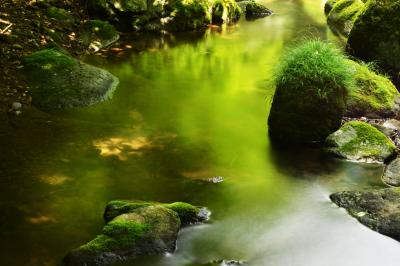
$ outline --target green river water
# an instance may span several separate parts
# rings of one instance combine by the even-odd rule
[[[159,266],[182,266],[194,262],[203,263],[216,259],[243,260],[254,266],[318,266],[397,265],[400,260],[400,246],[398,242],[367,229],[329,201],[329,193],[345,189],[381,186],[381,166],[350,163],[327,157],[317,150],[283,150],[272,146],[268,139],[266,121],[274,89],[271,85],[271,71],[285,48],[303,39],[316,38],[335,40],[326,25],[322,2],[309,0],[271,0],[263,3],[276,12],[273,16],[249,22],[242,19],[237,26],[207,32],[204,36],[170,37],[148,39],[144,45],[132,40],[133,51],[126,50],[124,56],[92,57],[85,60],[110,71],[120,79],[120,84],[112,100],[89,108],[47,114],[36,110],[25,112],[19,117],[2,116],[0,128],[0,208],[0,240],[1,265],[10,266],[58,265],[67,251],[86,242],[99,233],[103,225],[102,216],[106,202],[116,199],[134,199],[166,202],[181,201],[208,207],[213,213],[208,224],[184,228],[180,233],[176,252],[124,262],[120,265]],[[221,175],[225,182],[214,184],[201,180]]]

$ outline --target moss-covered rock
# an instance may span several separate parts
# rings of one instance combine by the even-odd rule
[[[29,55],[23,59],[24,69],[28,77],[31,96],[32,94],[33,104],[42,109],[47,110],[76,107],[81,107],[91,105],[111,98],[114,91],[118,84],[118,79],[107,71],[84,63],[79,61],[60,51],[53,49],[46,49]]]
[[[349,51],[353,55],[365,61],[375,61],[384,69],[396,80],[396,84],[400,81],[399,77],[400,67],[400,15],[400,0],[370,0],[365,5],[363,9],[358,16],[350,33],[348,40]]]
[[[345,62],[345,58],[340,51],[331,45],[320,41],[311,41],[302,44],[285,55],[281,60],[275,74],[276,91],[273,100],[268,120],[269,126],[269,131],[271,138],[279,144],[304,144],[324,141],[327,136],[339,128],[346,107],[345,100],[347,87],[351,85],[351,75]]]
[[[235,0],[215,0],[213,1],[212,10],[212,24],[233,23],[237,21],[238,21],[241,15],[242,11],[238,5]]]
[[[361,11],[364,5],[364,3],[360,0],[340,0],[334,4],[332,9],[329,13],[327,19],[328,24],[333,31],[334,32],[348,37],[355,21],[358,15]]]
[[[120,200],[116,200],[108,203],[104,214],[104,218],[106,222],[111,220],[120,215],[125,213],[129,213],[143,207],[158,205],[165,207],[174,211],[178,214],[182,225],[186,225],[198,223],[207,220],[209,213],[206,208],[194,206],[190,204],[182,202],[176,202],[168,204],[164,203],[151,202],[135,201]]]
[[[391,140],[387,138],[384,134],[374,127],[364,122],[356,121],[352,121],[346,123],[337,131],[328,136],[325,143],[328,152],[332,153],[342,158],[354,161],[359,161],[373,163],[382,163],[395,153],[395,146]]]
[[[335,193],[330,196],[331,200],[340,207],[344,208],[354,217],[360,222],[371,229],[400,241],[400,188],[388,188],[386,189],[379,189],[363,191],[347,191]]]
[[[257,3],[254,1],[244,1],[238,4],[242,8],[243,14],[244,12],[247,20],[252,20],[272,15],[273,13],[271,10],[261,4]]]
[[[119,38],[119,34],[113,25],[103,21],[99,20],[91,20],[84,23],[80,32],[80,40],[92,50],[97,51],[102,48],[106,47],[117,41]]]
[[[81,266],[102,265],[111,264],[115,262],[138,256],[138,255],[159,254],[166,252],[173,252],[175,249],[176,241],[179,229],[182,226],[206,220],[208,217],[208,211],[204,208],[200,208],[184,202],[164,203],[137,201],[123,201],[117,200],[108,203],[104,215],[106,224],[103,228],[102,233],[92,240],[78,248],[73,250],[67,254],[63,261],[65,265]]]
[[[328,0],[325,2],[324,9],[325,15],[328,15],[329,13],[333,8],[333,6],[340,0]]]
[[[400,94],[390,80],[384,76],[378,74],[368,65],[348,60],[350,70],[355,80],[355,86],[349,88],[347,99],[347,107],[346,116],[353,117],[360,117],[362,116],[370,118],[385,118],[398,116],[400,109]]]
[[[157,204],[156,206],[148,206],[136,209],[132,212],[120,215],[116,217],[103,227],[102,233],[92,240],[78,248],[70,252],[64,259],[64,265],[79,266],[112,264],[111,263],[140,255],[151,254],[156,254],[175,251],[177,235],[180,227],[180,222],[179,217],[176,212]]]
[[[64,9],[52,6],[47,9],[46,14],[47,17],[66,23],[74,23],[76,20],[74,16],[69,12]]]

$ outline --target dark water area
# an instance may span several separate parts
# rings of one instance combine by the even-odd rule
[[[102,215],[107,202],[116,199],[133,199],[165,202],[184,201],[209,208],[212,212],[210,223],[183,229],[180,233],[176,253],[131,260],[119,265],[157,266],[162,265],[180,266],[195,262],[202,263],[221,258],[247,261],[251,265],[295,266],[330,265],[397,265],[400,258],[400,246],[398,242],[367,229],[329,201],[329,193],[346,189],[380,187],[382,166],[350,163],[328,157],[316,149],[280,149],[271,145],[268,138],[266,121],[274,89],[271,82],[272,71],[284,49],[306,38],[318,38],[337,41],[326,26],[322,2],[308,0],[278,1],[264,1],[275,12],[274,16],[250,22],[243,20],[236,26],[207,31],[204,35],[185,37],[167,36],[148,39],[144,44],[132,42],[133,49],[120,56],[92,56],[85,61],[107,69],[120,79],[120,84],[112,100],[92,107],[46,114],[34,109],[17,117],[2,116],[0,128],[0,207],[1,265],[58,265],[68,251],[86,242],[99,233],[103,225]],[[203,181],[214,176],[223,176],[224,182],[215,184]]]

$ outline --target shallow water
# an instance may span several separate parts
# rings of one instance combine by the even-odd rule
[[[303,265],[397,265],[400,258],[400,245],[396,241],[371,231],[330,203],[328,194],[345,189],[381,186],[382,166],[347,163],[324,156],[317,150],[279,150],[271,145],[267,136],[266,121],[273,91],[270,80],[272,69],[285,48],[305,38],[335,39],[326,26],[321,2],[308,0],[276,1],[264,2],[277,13],[270,17],[251,22],[242,21],[236,26],[207,32],[204,36],[185,38],[167,36],[148,40],[142,53],[125,51],[122,56],[96,57],[86,59],[113,72],[122,81],[112,101],[85,109],[48,114],[37,111],[25,112],[18,118],[3,117],[0,129],[0,168],[1,186],[0,251],[3,265],[57,265],[67,251],[82,244],[99,233],[103,224],[102,215],[106,202],[115,199],[134,199],[166,202],[183,201],[207,207],[213,212],[210,222],[204,225],[185,228],[180,233],[176,253],[129,261],[121,265],[156,266],[160,265],[177,266],[195,262],[203,263],[216,259],[246,260],[250,265],[296,266]],[[215,184],[202,181],[213,176],[224,176],[224,182]],[[134,49],[143,49],[138,42],[133,42]]]

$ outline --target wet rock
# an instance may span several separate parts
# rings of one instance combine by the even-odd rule
[[[34,105],[41,109],[46,110],[88,106],[111,98],[119,82],[118,79],[107,71],[84,63],[69,56],[60,51],[53,49],[46,49],[35,53],[23,59],[24,69],[27,75],[30,89]]]
[[[326,0],[324,7],[324,11],[325,15],[328,15],[330,11],[331,11],[333,7],[338,1],[339,0],[328,0],[327,2]]]
[[[245,7],[244,10],[242,9],[246,16],[247,21],[248,20],[252,20],[256,19],[261,18],[272,15],[273,13],[271,10],[264,6],[260,4],[253,1],[248,1],[248,2],[246,5],[242,4],[241,5]]]
[[[379,118],[398,117],[400,110],[400,93],[389,79],[376,73],[365,64],[361,64],[351,60],[347,60],[349,68],[355,79],[355,86],[349,89],[346,102],[347,107],[346,116],[353,117],[359,117],[363,116],[369,118]]]
[[[176,247],[176,241],[180,227],[198,218],[199,209],[187,203],[178,202],[169,204],[133,201],[113,201],[108,204],[105,213],[106,224],[103,228],[102,233],[92,240],[78,248],[73,250],[67,254],[63,261],[63,265],[79,266],[106,265],[131,258],[141,255],[161,254],[167,252],[173,252]],[[192,212],[196,209],[196,213]]]
[[[396,159],[389,163],[385,168],[384,175],[383,173],[382,180],[387,184],[393,186],[400,186],[400,158],[396,158]]]
[[[80,39],[83,43],[89,47],[89,49],[95,52],[112,44],[119,40],[119,34],[112,24],[99,20],[91,20],[84,23],[80,32]]]
[[[361,191],[347,191],[335,193],[330,196],[331,200],[340,207],[344,208],[354,217],[363,224],[371,229],[400,241],[400,188],[387,188],[385,189],[380,189]]]
[[[220,183],[224,181],[224,178],[221,176],[216,176],[206,179],[207,182],[214,183]]]
[[[206,263],[191,263],[184,266],[231,266],[248,265],[243,261],[231,260],[221,259],[219,260],[214,260],[210,262]]]
[[[327,147],[327,151],[347,160],[371,163],[382,163],[395,153],[395,146],[393,142],[377,129],[367,123],[358,121],[352,121],[344,124],[340,129],[328,136],[324,145]]]
[[[22,108],[22,104],[19,102],[13,102],[11,106],[12,110],[15,110],[16,111],[21,109]]]
[[[382,68],[392,76],[396,84],[400,81],[399,77],[400,67],[400,35],[398,29],[400,22],[400,0],[372,0],[366,2],[365,6],[362,11],[358,16],[350,33],[348,40],[348,51],[354,56],[364,61],[368,62],[375,61]]]
[[[361,11],[364,5],[364,3],[360,0],[339,0],[334,4],[329,12],[327,19],[328,24],[334,33],[342,35],[348,37],[355,21],[358,15]]]

